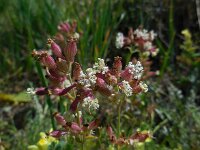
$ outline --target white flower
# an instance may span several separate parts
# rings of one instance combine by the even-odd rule
[[[90,76],[96,74],[96,70],[95,70],[92,68],[87,68],[86,71],[88,76]]]
[[[137,63],[135,65],[131,62],[129,62],[128,66],[130,69],[129,68],[129,73],[133,74],[134,78],[136,79],[140,79],[143,73],[143,67],[141,63],[139,62],[141,61],[137,61]]]
[[[122,80],[122,85],[123,89],[122,87],[123,92],[127,95],[125,96],[131,96],[133,94],[132,89],[129,83],[130,82],[128,82],[124,80],[123,82]]]
[[[144,49],[147,50],[151,50],[153,47],[152,42],[147,41],[147,42],[144,43]]]
[[[34,88],[27,88],[27,93],[33,95],[35,95],[35,91]]]
[[[137,29],[134,31],[134,35],[135,34],[137,38],[142,38],[144,40],[148,40],[149,39],[149,35],[147,30],[146,29],[140,30],[141,29]]]
[[[89,81],[92,83],[90,84],[95,84],[97,79],[96,75],[91,75],[93,76],[89,76]]]
[[[117,33],[115,44],[116,48],[119,49],[123,47],[124,45],[124,37],[123,33],[119,32],[120,33]]]
[[[79,33],[76,32],[76,34],[75,32],[73,37],[76,39],[79,39],[80,37]]]
[[[82,111],[78,111],[78,113],[76,113],[73,115],[72,116],[73,118],[78,117],[78,114],[80,118],[82,115]]]
[[[139,85],[145,93],[146,92],[148,91],[148,87],[145,83],[141,82],[140,81]]]
[[[104,59],[98,58],[98,61],[93,65],[93,69],[98,73],[106,74],[104,73],[108,72],[109,69],[108,68],[105,64]]]
[[[150,39],[153,41],[157,35],[152,29],[149,34],[150,34]]]
[[[90,135],[95,135],[95,131],[94,130],[90,130]]]
[[[83,72],[82,70],[80,73],[80,78],[85,78],[86,76]]]
[[[82,79],[78,81],[82,86],[86,87],[90,87],[91,86],[90,81],[89,79]]]
[[[87,108],[90,110],[88,111],[93,110],[97,110],[99,107],[98,99],[96,98],[94,99],[90,97],[87,97],[83,99],[82,107]]]
[[[156,56],[158,54],[159,50],[160,49],[156,48],[155,51],[152,52],[152,56]]]

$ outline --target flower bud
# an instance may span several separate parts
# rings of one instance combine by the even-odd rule
[[[44,65],[50,69],[55,69],[56,68],[56,64],[53,58],[49,55],[46,56],[41,59],[43,60],[41,60]]]
[[[72,122],[71,126],[71,130],[74,132],[81,132],[82,130],[78,124],[74,122]]]
[[[47,135],[54,137],[55,138],[59,138],[64,135],[68,133],[65,131],[60,130],[56,130],[51,132]]]
[[[65,75],[67,73],[69,66],[66,60],[65,60],[58,58],[58,60],[56,62],[57,68],[59,71],[64,73]]]
[[[140,142],[145,142],[146,139],[150,137],[149,133],[148,132],[144,133],[142,133],[138,132],[134,134],[129,138],[135,140],[136,140]]]
[[[127,67],[126,69],[122,71],[120,75],[122,79],[126,80],[127,81],[131,81],[133,77],[132,73],[130,72],[130,68]]]
[[[99,78],[97,78],[96,82],[97,90],[101,93],[105,95],[110,96],[111,94],[110,88],[109,90],[106,83],[103,79]]]
[[[79,102],[81,101],[80,96],[76,96],[75,100],[74,100],[70,106],[70,110],[73,112],[75,112],[77,108]]]
[[[118,56],[114,58],[114,61],[113,68],[115,68],[119,71],[121,71],[122,67],[122,63],[121,60],[122,58]]]
[[[113,85],[117,84],[117,78],[113,75],[112,75],[109,73],[108,72],[105,76],[105,79],[108,84]]]
[[[66,120],[65,119],[60,113],[56,112],[54,115],[55,118],[58,124],[64,126],[66,125]]]
[[[80,79],[81,71],[82,71],[81,67],[79,63],[75,62],[74,65],[73,71],[73,75],[71,76],[73,76],[73,80],[76,81]]]
[[[72,89],[75,87],[76,87],[77,84],[75,82],[74,84],[62,90],[58,95],[61,96],[66,94]]]
[[[91,122],[90,121],[88,128],[90,130],[92,130],[98,127],[99,121],[100,120],[95,120]]]
[[[116,137],[111,127],[109,125],[106,129],[108,135],[111,142],[115,142],[116,141]]]
[[[47,69],[47,75],[45,77],[49,79],[51,81],[55,83],[59,83],[65,81],[66,79],[66,77],[64,76],[58,76],[57,74],[53,74],[56,72],[52,72],[50,68],[50,70]]]
[[[52,51],[54,55],[60,58],[64,58],[62,54],[62,51],[59,45],[55,43],[52,39],[48,39],[48,44],[50,44],[51,48]]]
[[[120,145],[126,144],[124,143],[126,142],[124,138],[120,138],[116,140],[115,143],[115,144]]]
[[[65,23],[61,23],[58,27],[58,30],[64,32],[68,33],[71,29],[71,27],[69,23],[67,22],[63,22]]]
[[[65,48],[64,53],[67,61],[70,62],[74,62],[75,55],[77,54],[77,46],[76,41],[71,39],[72,40],[69,40],[66,47]]]
[[[141,91],[142,93],[142,89],[141,86],[138,85],[132,88],[133,89],[133,93],[136,94],[140,93]]]
[[[45,95],[49,94],[48,88],[44,87],[40,87],[42,88],[36,88],[35,93],[37,95]]]

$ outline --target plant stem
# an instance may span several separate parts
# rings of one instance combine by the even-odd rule
[[[118,137],[120,136],[120,132],[121,128],[120,130],[121,122],[121,99],[118,107]]]
[[[164,120],[156,126],[152,132],[154,134],[156,132],[164,125],[168,122],[168,119],[166,119]]]
[[[50,114],[52,127],[55,131],[56,127],[55,122],[53,115],[53,105],[49,95],[47,95],[45,99],[46,99],[46,103],[47,103]],[[42,81],[42,85],[45,87],[47,87],[47,83],[45,78],[41,67],[39,63],[37,61],[35,65],[41,81]]]

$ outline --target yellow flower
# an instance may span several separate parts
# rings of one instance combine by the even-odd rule
[[[48,150],[48,148],[53,142],[58,143],[58,139],[57,141],[54,137],[47,136],[44,132],[40,132],[40,137],[41,137],[37,143],[36,145],[32,145],[28,146],[28,150]]]

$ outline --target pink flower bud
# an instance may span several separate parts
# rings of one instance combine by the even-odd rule
[[[115,144],[120,145],[122,145],[126,143],[125,139],[124,138],[120,138],[116,140],[115,143]]]
[[[113,75],[112,75],[109,73],[108,72],[105,76],[105,79],[108,84],[113,85],[117,84],[117,78]]]
[[[97,90],[102,94],[108,96],[112,95],[111,94],[110,88],[109,90],[106,83],[103,79],[99,78],[97,78],[96,83]]]
[[[35,94],[38,95],[45,95],[49,94],[49,92],[47,88],[43,87],[39,88],[36,88]]]
[[[71,29],[70,24],[67,22],[63,22],[65,23],[61,23],[58,27],[59,30],[63,32],[67,32],[68,33]]]
[[[73,80],[76,81],[78,81],[80,79],[81,71],[82,71],[81,67],[79,63],[75,62],[74,65],[73,71],[73,75],[71,76],[73,76]]]
[[[62,54],[62,51],[59,45],[55,43],[52,39],[48,39],[48,43],[51,45],[51,49],[54,55],[60,58],[64,58]]]
[[[79,102],[81,101],[80,96],[77,96],[70,106],[70,110],[73,112],[75,112],[77,108]]]
[[[117,57],[119,56],[115,57],[114,64],[113,62],[112,74],[116,76],[117,77],[119,77],[119,75],[122,69],[122,66],[121,57]]]
[[[100,120],[95,120],[91,122],[90,121],[88,128],[90,130],[92,130],[98,127],[99,121]]]
[[[57,83],[64,82],[66,79],[67,78],[63,76],[59,76],[55,74],[52,73],[54,72],[49,72],[51,71],[47,69],[47,73],[46,78],[47,78],[51,81],[55,83]],[[55,76],[54,77],[54,75],[55,75]]]
[[[49,55],[46,56],[41,59],[43,60],[41,60],[44,65],[50,69],[55,69],[56,68],[56,64],[53,58]]]
[[[60,96],[67,94],[67,93],[75,87],[76,87],[77,84],[75,83],[70,86],[64,89],[59,93],[57,94]]]
[[[134,134],[130,137],[130,139],[137,140],[140,142],[144,142],[148,137],[150,137],[149,133],[140,133],[138,132]]]
[[[131,81],[133,77],[134,76],[130,73],[130,69],[127,67],[126,69],[122,71],[120,75],[122,79],[126,80],[127,81]]]
[[[65,60],[58,58],[58,61],[56,61],[57,69],[57,71],[58,69],[60,73],[61,72],[65,74],[66,74],[68,70],[68,66],[69,66],[66,60]]]
[[[140,93],[141,91],[142,93],[142,88],[138,85],[133,88],[131,89],[133,89],[133,93],[136,94]]]
[[[71,39],[72,40],[69,40],[66,47],[65,48],[64,53],[67,61],[70,62],[74,62],[75,55],[77,54],[77,46],[76,41]]]
[[[56,112],[54,115],[55,118],[58,124],[64,126],[66,125],[66,123],[65,119],[60,113]]]
[[[115,142],[116,141],[116,137],[111,127],[109,125],[106,129],[108,135],[111,142]]]
[[[68,133],[65,131],[60,130],[56,130],[51,132],[47,135],[54,137],[55,138],[59,138],[64,135]]]
[[[81,88],[83,89],[79,90],[78,94],[79,92],[80,94],[81,99],[83,99],[87,97],[89,97],[94,98],[93,91],[91,89],[87,88]]]
[[[81,132],[82,130],[82,129],[77,123],[73,122],[72,123],[70,127],[71,131],[76,134]]]

